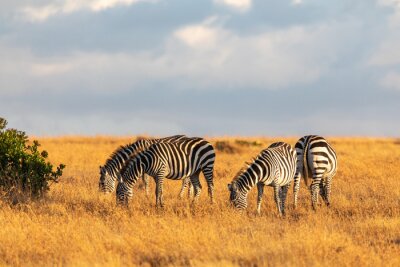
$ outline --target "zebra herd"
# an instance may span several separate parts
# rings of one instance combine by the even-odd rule
[[[116,198],[117,204],[128,204],[128,200],[133,197],[133,187],[139,179],[143,179],[147,196],[148,194],[148,175],[152,177],[156,184],[156,207],[163,207],[163,179],[182,180],[182,186],[179,196],[181,197],[187,188],[193,188],[194,194],[193,203],[196,203],[200,195],[201,189],[199,174],[203,174],[207,183],[210,200],[213,204],[213,193],[214,189],[213,174],[216,155],[213,146],[203,138],[176,135],[159,139],[142,139],[127,145],[119,147],[107,160],[104,166],[100,166],[99,190],[105,193],[111,193],[116,189]],[[247,196],[250,189],[256,185],[258,190],[257,205],[257,214],[260,212],[264,186],[271,186],[274,190],[274,197],[278,212],[280,216],[285,215],[285,205],[287,193],[293,179],[294,205],[296,209],[301,176],[310,190],[312,207],[315,211],[320,195],[328,207],[330,203],[331,181],[337,170],[337,159],[335,151],[323,137],[315,135],[310,135],[300,138],[293,149],[289,144],[282,142],[273,143],[267,148],[263,150],[244,168],[237,173],[232,181],[228,186],[231,204],[238,209],[245,209],[247,205]]]

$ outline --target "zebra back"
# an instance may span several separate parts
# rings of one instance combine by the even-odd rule
[[[192,175],[200,170],[207,165],[213,167],[215,159],[215,153],[214,149],[210,143],[202,138],[182,138],[174,142],[161,142],[152,144],[148,149],[138,154],[129,160],[123,172],[121,172],[123,181],[132,180],[132,179],[137,180],[138,177],[132,177],[136,172],[131,170],[139,165],[135,162],[139,162],[144,165],[144,171],[153,177],[156,176],[162,164],[169,172],[166,176],[166,178],[175,180],[184,178]]]
[[[167,178],[174,179],[178,179],[189,176],[198,171],[204,166],[210,162],[214,163],[215,157],[215,153],[214,149],[210,143],[202,138],[187,138],[171,143],[161,143],[153,144],[145,153],[145,155],[150,155],[153,161],[163,161],[163,163],[167,165],[170,172]]]

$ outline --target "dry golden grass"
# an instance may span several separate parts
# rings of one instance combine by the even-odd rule
[[[52,186],[47,198],[43,201],[12,207],[0,203],[0,265],[27,266],[53,265],[80,266],[118,265],[173,266],[181,265],[204,266],[235,266],[239,265],[288,266],[400,266],[400,141],[393,139],[340,138],[329,138],[339,157],[339,170],[333,181],[332,198],[332,208],[321,206],[317,212],[311,211],[309,195],[302,182],[298,210],[292,211],[292,191],[288,198],[289,206],[286,219],[279,219],[272,196],[272,188],[267,188],[260,217],[255,215],[256,192],[255,187],[249,196],[250,205],[245,213],[236,212],[229,207],[226,186],[245,161],[258,154],[261,149],[277,139],[260,138],[244,139],[259,142],[248,146],[234,140],[243,138],[222,138],[210,139],[215,145],[217,141],[224,141],[234,149],[233,154],[218,151],[215,172],[215,186],[216,204],[210,207],[204,179],[203,190],[197,210],[191,210],[188,199],[180,201],[177,197],[181,182],[166,181],[164,193],[166,208],[161,211],[156,211],[154,192],[148,200],[143,191],[137,187],[129,209],[118,208],[115,204],[115,194],[104,196],[98,192],[98,167],[117,146],[129,142],[132,138],[98,137],[94,138],[74,137],[39,139],[55,164],[64,163],[68,165],[59,183]],[[282,138],[293,145],[297,138]]]

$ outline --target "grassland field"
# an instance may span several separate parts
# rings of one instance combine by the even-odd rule
[[[292,186],[288,198],[287,217],[282,219],[278,217],[271,188],[266,188],[260,217],[256,215],[256,187],[249,193],[249,205],[246,212],[237,212],[229,206],[227,186],[235,174],[244,164],[272,142],[282,140],[294,145],[298,138],[258,138],[232,137],[208,138],[218,148],[214,176],[216,204],[210,206],[205,181],[201,176],[203,190],[197,208],[192,209],[188,198],[179,200],[177,196],[181,185],[179,181],[166,180],[164,190],[165,209],[159,211],[155,207],[154,182],[151,180],[151,193],[148,199],[140,183],[134,188],[134,197],[128,209],[116,207],[115,194],[105,195],[98,192],[99,167],[118,146],[134,141],[136,137],[76,137],[37,138],[48,153],[53,164],[65,163],[67,167],[59,183],[51,185],[51,189],[44,200],[11,206],[0,202],[0,266],[400,266],[400,139],[354,138],[327,138],[338,153],[339,168],[332,184],[332,204],[329,208],[323,205],[315,212],[311,209],[309,193],[302,180],[298,210],[293,210]]]

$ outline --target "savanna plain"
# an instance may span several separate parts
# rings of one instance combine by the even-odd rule
[[[147,197],[140,182],[135,186],[133,198],[128,208],[116,207],[115,194],[104,195],[98,191],[99,167],[118,146],[134,141],[136,137],[77,137],[37,138],[48,153],[53,164],[65,163],[67,167],[59,183],[52,185],[45,199],[11,206],[0,201],[0,266],[119,266],[123,265],[162,266],[400,266],[400,139],[350,138],[327,138],[337,152],[339,169],[333,180],[331,207],[321,205],[315,213],[311,208],[309,193],[302,180],[298,208],[293,210],[292,186],[287,201],[287,215],[282,219],[278,217],[271,188],[266,188],[260,217],[256,215],[256,187],[251,192],[248,199],[249,205],[245,212],[237,212],[229,206],[227,186],[239,169],[249,160],[273,142],[282,140],[294,145],[298,138],[253,138],[235,137],[207,138],[216,148],[217,157],[214,174],[216,204],[210,205],[205,180],[201,177],[203,189],[197,208],[191,207],[189,198],[177,199],[181,182],[168,180],[164,184],[165,209],[155,209],[154,182],[151,181],[150,197]]]

